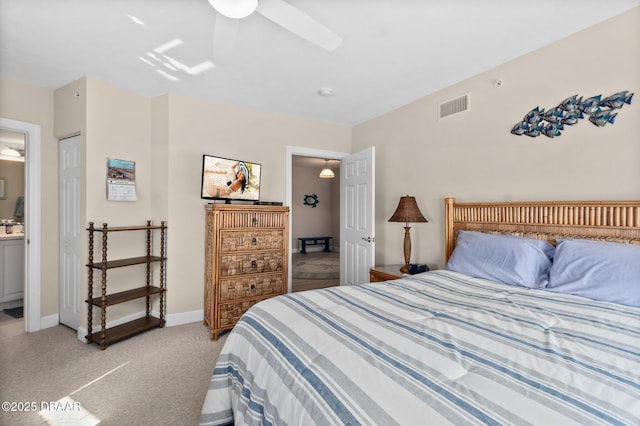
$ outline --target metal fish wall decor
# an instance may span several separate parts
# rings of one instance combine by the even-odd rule
[[[522,120],[512,128],[511,133],[519,136],[524,135],[532,137],[543,135],[551,138],[560,136],[565,127],[574,125],[587,116],[590,122],[599,127],[603,126],[609,123],[613,124],[617,114],[616,109],[620,109],[625,104],[631,104],[631,100],[634,94],[627,91],[621,91],[603,99],[600,94],[586,99],[581,96],[575,95],[564,100],[557,106],[547,110],[536,107],[527,113]]]

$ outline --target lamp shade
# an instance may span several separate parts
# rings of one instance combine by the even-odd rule
[[[389,220],[389,222],[403,222],[407,223],[418,222],[429,222],[422,214],[417,204],[415,197],[407,195],[400,198],[400,200],[395,212]]]

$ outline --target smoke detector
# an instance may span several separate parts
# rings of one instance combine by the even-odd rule
[[[322,88],[321,87],[318,91],[318,94],[323,97],[328,97],[332,96],[333,92],[333,89],[326,87]]]

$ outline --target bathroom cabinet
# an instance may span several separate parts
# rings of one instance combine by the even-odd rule
[[[1,264],[0,271],[0,304],[17,300],[22,299],[24,295],[25,263],[24,252],[24,236],[9,237],[3,236],[0,240],[0,260]]]
[[[88,305],[87,343],[98,343],[103,350],[110,344],[154,328],[162,328],[165,324],[165,300],[166,284],[165,280],[166,256],[166,237],[167,225],[163,220],[160,225],[154,225],[148,220],[145,226],[118,227],[110,227],[105,222],[102,228],[94,228],[94,223],[90,221],[88,240],[89,247],[88,258],[88,297],[86,301]],[[135,257],[114,260],[109,258],[107,252],[109,234],[116,232],[128,232],[131,231],[143,231],[146,237],[146,255]],[[146,270],[146,284],[141,286],[118,292],[108,292],[108,271],[114,268],[120,268],[134,265],[144,265]],[[106,328],[107,307],[142,298],[146,298],[146,307],[145,316],[110,328]],[[94,243],[95,233],[102,237],[102,251],[101,262],[94,263]],[[93,310],[94,306],[100,309],[101,318],[100,331],[93,332]],[[152,232],[159,232],[159,255],[152,255]],[[158,317],[151,315],[151,299],[153,295],[159,297],[159,313]],[[157,264],[159,268],[159,282],[155,285],[151,285],[152,269]],[[100,288],[94,292],[94,270],[101,270]]]

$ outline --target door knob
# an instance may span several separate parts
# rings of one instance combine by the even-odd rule
[[[375,242],[375,237],[362,237],[362,240],[369,242]]]

